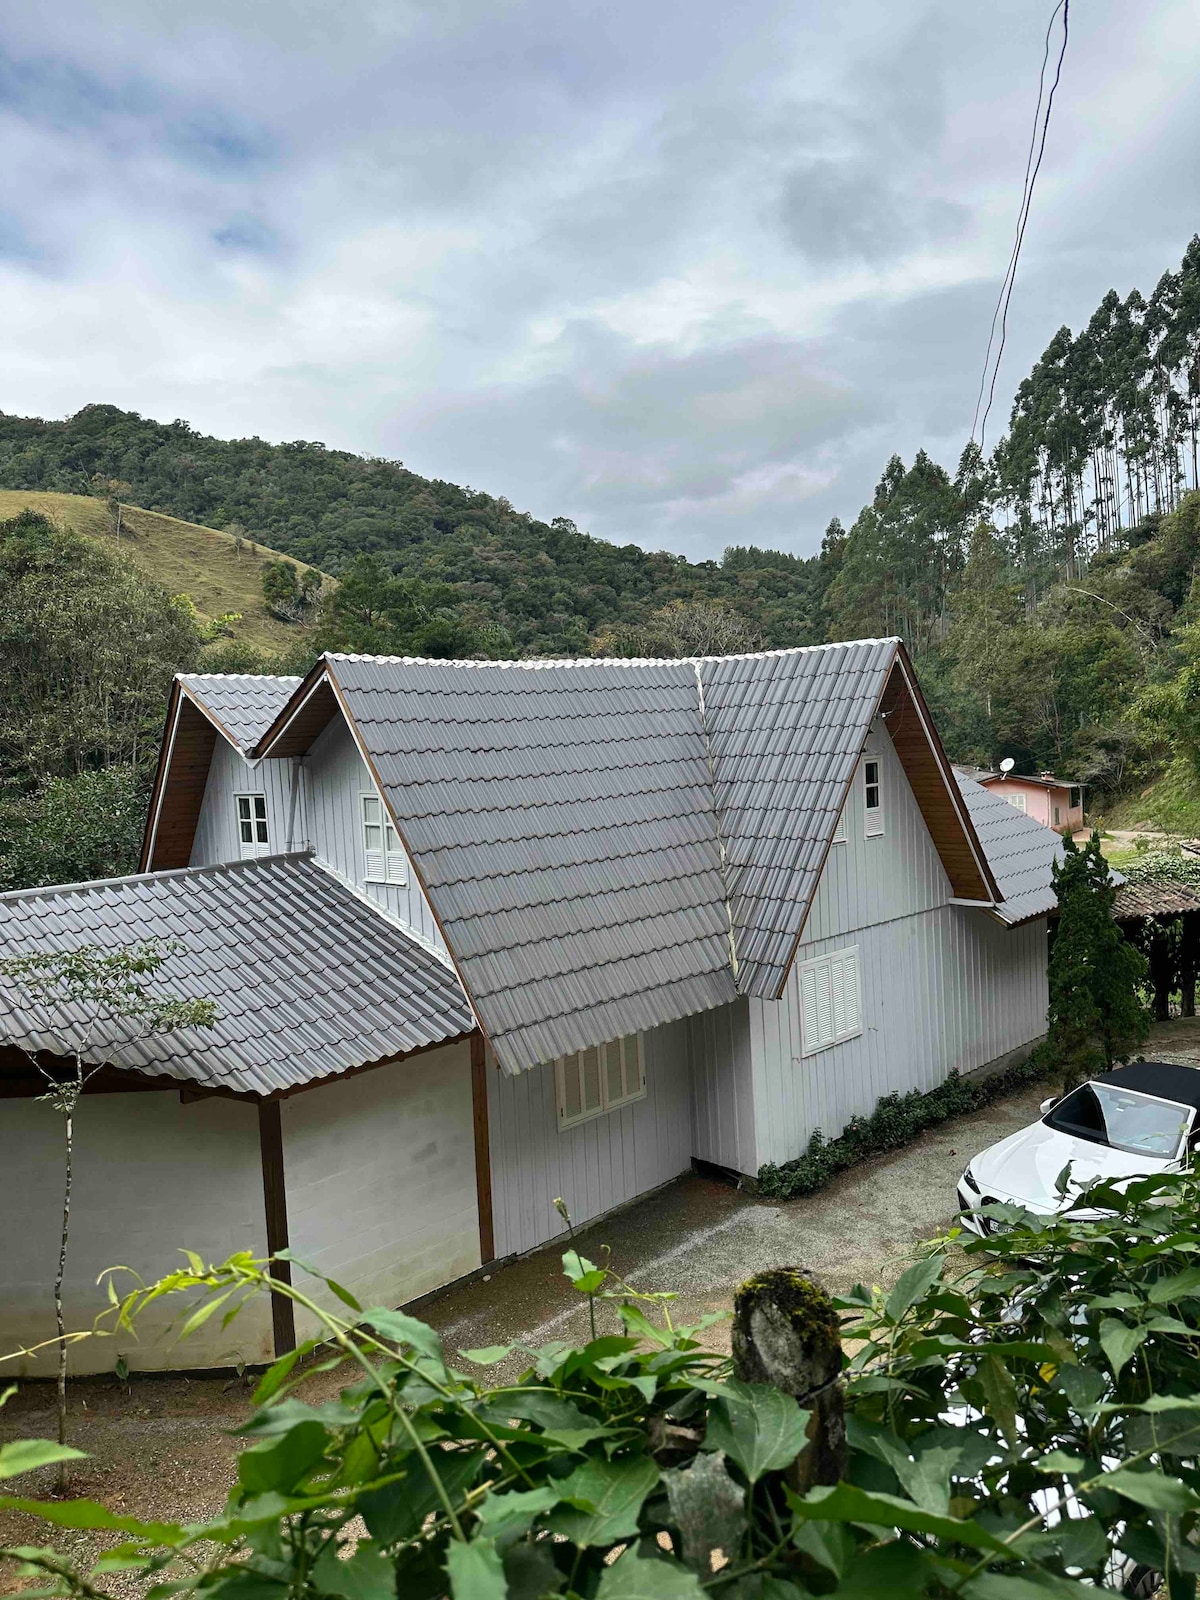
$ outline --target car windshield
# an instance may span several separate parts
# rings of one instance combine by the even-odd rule
[[[1046,1124],[1060,1132],[1129,1153],[1169,1159],[1175,1155],[1191,1114],[1189,1108],[1147,1095],[1100,1083],[1088,1083],[1067,1095],[1054,1106],[1044,1119]]]

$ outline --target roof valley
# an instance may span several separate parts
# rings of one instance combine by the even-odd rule
[[[729,876],[728,854],[721,821],[721,813],[717,795],[716,769],[711,737],[707,720],[703,680],[699,658],[691,661],[696,684],[699,720],[705,752],[713,825],[719,860],[718,868],[727,922],[731,972],[735,987],[741,992],[736,930]]]

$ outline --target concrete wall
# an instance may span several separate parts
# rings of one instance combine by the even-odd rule
[[[364,1305],[398,1306],[474,1269],[480,1264],[469,1046],[461,1042],[286,1098],[280,1103],[290,1245],[301,1257],[351,1290]],[[335,1305],[328,1292],[298,1272],[295,1281],[317,1291],[313,1297]],[[296,1326],[302,1338],[314,1329],[311,1319],[299,1315]]]
[[[642,1035],[647,1085],[646,1098],[559,1132],[553,1068],[548,1064],[510,1078],[489,1066],[488,1075],[495,1242],[497,1256],[528,1250],[562,1234],[565,1228],[553,1205],[554,1197],[564,1197],[574,1223],[585,1222],[689,1169],[692,1153],[692,1117],[687,1024],[675,1022]]]
[[[77,1117],[72,1217],[65,1299],[68,1331],[90,1328],[108,1301],[96,1278],[107,1266],[128,1265],[149,1283],[184,1264],[180,1248],[193,1249],[207,1261],[219,1261],[241,1249],[266,1254],[261,1161],[256,1106],[216,1097],[182,1105],[177,1091],[85,1095]],[[52,1289],[57,1260],[62,1200],[62,1119],[50,1106],[31,1099],[0,1099],[0,1354],[55,1336]],[[253,1303],[223,1332],[219,1313],[183,1344],[164,1331],[183,1300],[166,1300],[139,1324],[140,1336],[84,1340],[69,1351],[72,1372],[111,1372],[122,1354],[131,1369],[160,1370],[269,1360],[272,1355],[269,1308],[265,1299]],[[51,1375],[57,1353],[51,1349],[37,1361],[5,1363],[0,1375]],[[133,1286],[132,1278],[117,1275],[118,1293]]]

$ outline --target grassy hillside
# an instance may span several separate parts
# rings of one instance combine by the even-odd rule
[[[1103,823],[1106,828],[1121,829],[1148,828],[1187,838],[1200,837],[1200,784],[1189,762],[1179,757],[1156,779],[1138,792],[1123,796],[1104,808]]]
[[[233,625],[230,636],[266,653],[281,653],[293,647],[306,631],[302,625],[285,623],[269,615],[262,600],[262,566],[280,558],[278,552],[260,545],[238,551],[229,533],[131,506],[123,506],[121,538],[112,536],[106,504],[98,498],[60,493],[0,489],[0,520],[11,518],[26,509],[36,511],[57,525],[103,542],[106,548],[125,557],[151,579],[173,594],[187,593],[203,620],[210,621],[227,613],[240,613],[241,620]]]

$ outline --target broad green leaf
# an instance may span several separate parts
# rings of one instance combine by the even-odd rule
[[[718,1400],[710,1413],[704,1447],[710,1450],[722,1450],[743,1470],[752,1485],[768,1471],[783,1469],[791,1463],[805,1446],[809,1412],[801,1409],[795,1399],[769,1384],[750,1385],[733,1380],[725,1386],[725,1397]]]
[[[1066,1517],[1061,1519],[1054,1531],[1055,1540],[1065,1565],[1085,1570],[1102,1568],[1108,1557],[1108,1543],[1103,1525],[1097,1517]]]
[[[559,1487],[542,1486],[531,1490],[492,1494],[480,1501],[476,1508],[483,1533],[502,1546],[519,1535],[524,1535],[537,1517],[557,1505],[563,1497]]]
[[[1143,1326],[1131,1326],[1112,1318],[1102,1318],[1099,1330],[1099,1342],[1115,1374],[1119,1375],[1123,1367],[1147,1336],[1147,1329]]]
[[[358,1506],[368,1530],[378,1543],[385,1546],[416,1536],[429,1513],[443,1514],[442,1500],[420,1457],[414,1453],[404,1459],[404,1478],[378,1489],[365,1492],[359,1497]],[[452,1504],[457,1506],[483,1464],[486,1452],[479,1448],[449,1450],[434,1448],[429,1451],[436,1472]]]
[[[844,1523],[800,1520],[795,1524],[792,1535],[793,1544],[839,1578],[844,1575],[856,1550],[855,1539]]]
[[[1075,1365],[1077,1366],[1061,1367],[1054,1381],[1067,1396],[1073,1410],[1086,1421],[1090,1421],[1099,1407],[1107,1388],[1104,1374],[1094,1366]]]
[[[643,1502],[659,1481],[659,1469],[650,1458],[639,1457],[625,1461],[588,1459],[558,1485],[561,1500],[573,1502],[570,1506],[561,1504],[551,1515],[547,1524],[551,1531],[564,1535],[580,1546],[606,1545],[638,1534],[638,1518]]]
[[[0,1480],[12,1478],[43,1466],[55,1464],[62,1461],[88,1459],[85,1452],[50,1441],[30,1439],[13,1441],[0,1447]]]
[[[618,1312],[625,1327],[630,1334],[659,1347],[668,1347],[671,1342],[671,1336],[661,1329],[655,1327],[637,1305],[627,1304],[619,1305]]]
[[[206,1584],[203,1593],[206,1598],[215,1597],[219,1600],[284,1600],[289,1593],[289,1585],[261,1574],[236,1567],[226,1568],[213,1582]]]
[[[309,1340],[297,1346],[280,1358],[267,1369],[255,1391],[253,1398],[255,1405],[263,1405],[276,1394],[286,1381],[294,1368],[302,1358],[316,1348],[317,1341]]]
[[[339,1558],[332,1545],[327,1545],[313,1569],[313,1580],[322,1593],[343,1596],[347,1600],[396,1600],[397,1580],[394,1559],[381,1553],[376,1545],[368,1540],[361,1540],[349,1558]]]
[[[1200,1266],[1192,1266],[1180,1272],[1159,1280],[1149,1288],[1148,1298],[1152,1304],[1176,1303],[1185,1299],[1200,1298]]]
[[[1028,1576],[1014,1576],[985,1572],[970,1581],[961,1592],[965,1600],[1095,1600],[1097,1591],[1093,1586],[1047,1573],[1033,1573]]]
[[[328,1430],[318,1421],[306,1420],[297,1424],[281,1437],[265,1441],[240,1452],[237,1464],[238,1479],[250,1496],[272,1491],[285,1494],[295,1491],[323,1458],[330,1441]]]
[[[176,1524],[142,1521],[134,1517],[114,1514],[98,1502],[86,1499],[57,1502],[46,1502],[18,1496],[0,1496],[0,1510],[14,1510],[24,1512],[61,1527],[110,1529],[122,1531],[152,1544],[174,1545],[182,1543],[188,1535],[187,1530]]]
[[[569,1449],[578,1449],[588,1442],[611,1435],[612,1429],[583,1412],[574,1402],[562,1398],[549,1390],[506,1395],[501,1391],[485,1413],[491,1419],[506,1422],[510,1419],[532,1422],[542,1429],[547,1437]]]
[[[595,1264],[572,1249],[564,1253],[562,1258],[564,1274],[578,1291],[586,1294],[595,1292],[602,1286],[608,1275],[603,1269],[597,1268]]]
[[[1009,1553],[1001,1540],[974,1521],[925,1511],[910,1501],[888,1494],[870,1492],[844,1482],[831,1488],[817,1487],[802,1499],[788,1492],[788,1499],[795,1516],[822,1520],[858,1523],[933,1535],[940,1540],[962,1544],[984,1551]]]
[[[452,1540],[447,1550],[447,1570],[454,1600],[506,1600],[507,1587],[501,1558],[493,1539],[482,1538],[466,1542]]]
[[[404,1313],[386,1308],[376,1307],[363,1312],[361,1320],[376,1332],[398,1344],[408,1344],[421,1353],[441,1362],[442,1357],[441,1343],[437,1334],[426,1324]]]
[[[230,1289],[223,1294],[207,1300],[188,1316],[179,1331],[178,1338],[181,1341],[187,1338],[198,1329],[235,1293],[235,1289]]]
[[[1081,1471],[1086,1464],[1083,1458],[1055,1449],[1039,1459],[1035,1463],[1039,1470],[1047,1473],[1072,1475]]]
[[[904,1271],[888,1296],[885,1306],[885,1314],[890,1321],[897,1322],[920,1300],[940,1277],[944,1266],[944,1258],[936,1254],[914,1263]]]
[[[547,1596],[558,1594],[566,1585],[566,1577],[555,1565],[549,1545],[545,1542],[531,1543],[521,1540],[504,1549],[502,1558],[507,1585],[507,1600],[546,1600]]]
[[[1181,1513],[1200,1506],[1200,1495],[1179,1480],[1155,1471],[1145,1471],[1126,1468],[1118,1468],[1104,1474],[1099,1486],[1106,1490],[1112,1490],[1148,1509],[1168,1512]]]
[[[462,1350],[458,1352],[461,1356],[477,1365],[492,1365],[504,1359],[519,1347],[514,1345],[495,1345],[472,1349]]]
[[[704,1600],[704,1592],[693,1572],[671,1560],[642,1557],[635,1547],[624,1552],[612,1566],[605,1568],[597,1592],[597,1600]]]
[[[933,1576],[928,1556],[907,1542],[893,1541],[856,1552],[848,1571],[837,1590],[839,1600],[901,1600],[916,1600],[929,1592],[929,1580]]]
[[[1021,1444],[1016,1419],[1018,1402],[1016,1384],[1006,1363],[992,1351],[979,1362],[979,1379],[987,1400],[987,1408],[998,1423],[1007,1442],[1014,1450]]]
[[[682,1536],[682,1555],[687,1565],[706,1578],[712,1574],[711,1557],[714,1550],[722,1550],[728,1562],[735,1562],[747,1524],[745,1504],[747,1492],[728,1474],[723,1451],[699,1454],[688,1468],[664,1471],[661,1477],[667,1491],[672,1520]]]

